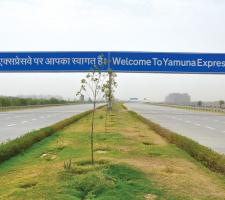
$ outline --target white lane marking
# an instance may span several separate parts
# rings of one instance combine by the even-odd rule
[[[23,116],[21,116],[16,116],[13,118],[19,118]]]
[[[189,121],[184,121],[187,123],[192,123]]]
[[[211,130],[215,130],[215,128],[207,126],[206,128],[210,129]]]
[[[24,124],[29,122],[28,121],[23,121],[20,123]]]
[[[10,125],[6,125],[9,127],[16,126],[16,124],[8,124]]]
[[[46,117],[42,116],[39,118],[43,119]]]
[[[10,119],[12,117],[6,117],[8,118],[4,118],[6,119]]]
[[[198,123],[195,123],[196,126],[202,126]]]
[[[35,119],[32,119],[32,121],[36,121],[38,119],[33,118]]]
[[[218,122],[218,120],[214,120],[214,122]]]
[[[222,131],[222,133],[225,133],[225,131]]]

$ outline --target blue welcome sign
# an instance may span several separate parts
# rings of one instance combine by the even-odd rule
[[[158,73],[195,73],[218,74],[225,74],[225,54],[195,53],[170,53],[148,52],[0,52],[0,72],[87,72],[93,70],[94,66],[98,66],[100,70],[105,71],[111,70],[117,72],[135,72]]]

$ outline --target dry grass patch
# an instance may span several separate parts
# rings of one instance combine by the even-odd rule
[[[220,181],[216,180],[214,176],[208,174],[193,163],[184,159],[180,159],[172,158],[168,159],[152,158],[143,157],[138,159],[122,159],[121,161],[136,167],[139,169],[152,176],[153,175],[159,184],[162,185],[172,192],[176,191],[175,193],[179,195],[183,195],[192,196],[196,198],[203,199],[211,198],[214,199],[225,199],[225,187]]]

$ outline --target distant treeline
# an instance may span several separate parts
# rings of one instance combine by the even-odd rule
[[[0,97],[0,107],[18,106],[22,106],[37,105],[55,104],[57,104],[72,103],[64,100],[60,100],[55,98],[47,99],[40,99],[26,98],[8,97]]]

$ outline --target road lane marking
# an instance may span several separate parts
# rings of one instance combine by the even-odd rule
[[[8,124],[10,125],[6,125],[9,127],[16,126],[16,124]]]
[[[211,130],[215,130],[215,128],[207,126],[206,128],[210,129]]]
[[[32,119],[32,121],[36,121],[38,119],[33,118],[35,119]]]
[[[16,116],[13,118],[19,118],[23,116],[21,116]]]
[[[194,124],[197,126],[202,126],[200,124],[196,123]]]
[[[24,124],[29,122],[28,121],[23,121],[20,123]]]
[[[192,123],[189,121],[184,121],[187,123]]]

